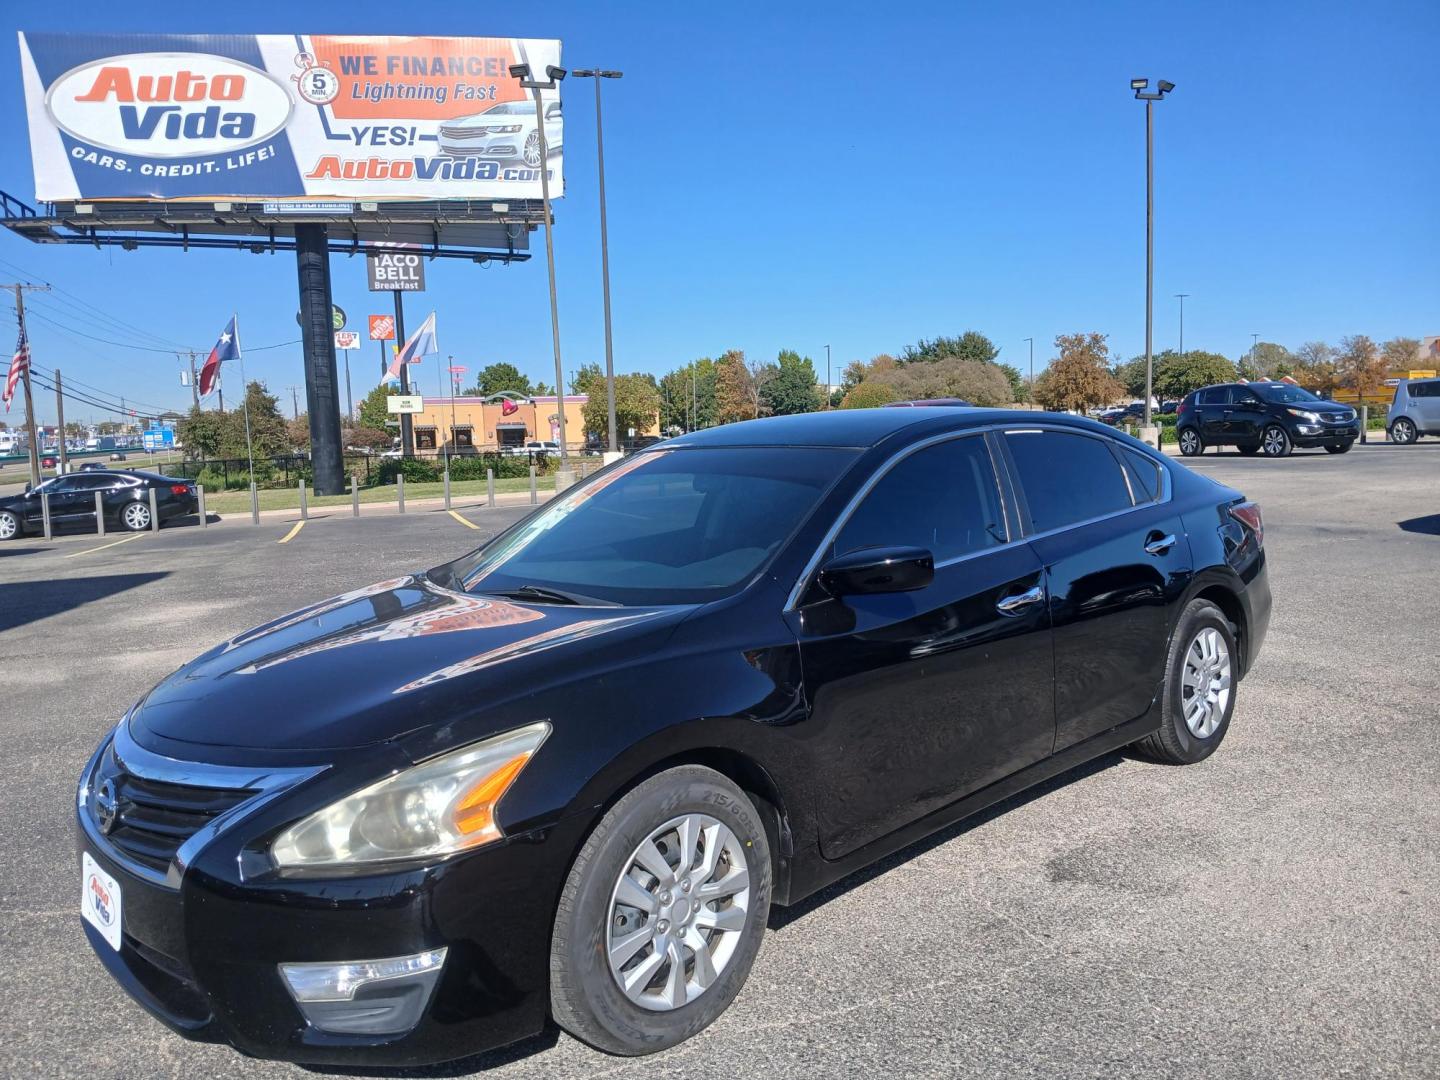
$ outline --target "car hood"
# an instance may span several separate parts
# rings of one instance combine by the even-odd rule
[[[333,749],[371,745],[440,724],[451,724],[583,672],[587,662],[606,663],[606,656],[648,655],[692,607],[589,607],[534,604],[449,591],[421,574],[379,583],[308,607],[240,635],[204,653],[163,680],[131,711],[131,731],[143,741],[146,735],[203,745],[280,750]]]

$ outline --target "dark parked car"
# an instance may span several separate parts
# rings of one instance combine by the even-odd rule
[[[83,770],[77,806],[85,934],[111,974],[154,1015],[187,1037],[226,1041],[251,1055],[341,1066],[430,1064],[524,1038],[553,1021],[592,1045],[628,1056],[662,1050],[698,1033],[738,995],[762,940],[771,903],[789,904],[931,833],[1090,758],[1130,745],[1162,763],[1198,763],[1219,747],[1271,617],[1260,510],[1243,496],[1087,419],[989,410],[875,409],[777,417],[686,434],[610,465],[455,562],[354,590],[242,633],[189,662],[134,704]]]
[[[140,532],[151,527],[150,491],[155,491],[157,513],[161,524],[173,517],[198,513],[197,495],[193,481],[140,471],[120,472],[85,470],[64,476],[51,478],[19,495],[0,499],[0,540],[11,539],[29,532],[40,532],[43,527],[42,495],[48,495],[52,527],[58,528],[77,525],[94,526],[96,518],[96,493],[100,494],[106,525]]]
[[[1245,455],[1263,451],[1266,456],[1284,457],[1296,447],[1324,447],[1329,453],[1347,453],[1360,433],[1356,409],[1322,399],[1298,386],[1283,382],[1251,382],[1209,386],[1189,393],[1177,410],[1176,432],[1181,453],[1188,456],[1200,455],[1208,446],[1235,445]]]

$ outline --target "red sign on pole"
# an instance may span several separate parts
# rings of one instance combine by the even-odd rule
[[[395,339],[395,323],[393,315],[368,315],[369,335],[370,340],[386,341]]]

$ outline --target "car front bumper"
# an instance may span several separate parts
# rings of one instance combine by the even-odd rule
[[[1320,425],[1298,424],[1291,431],[1292,442],[1295,446],[1310,448],[1328,445],[1333,445],[1357,439],[1360,433],[1358,423],[1337,425]]]
[[[249,1056],[321,1065],[394,1067],[438,1064],[518,1041],[543,1030],[548,1014],[549,947],[553,916],[569,860],[582,838],[584,823],[572,817],[547,830],[515,836],[433,866],[348,877],[281,877],[272,872],[244,881],[237,852],[223,833],[178,875],[178,888],[140,870],[102,836],[87,807],[78,808],[78,846],[121,887],[121,931],[118,951],[88,921],[82,924],[92,947],[110,974],[139,1004],[173,1030],[192,1040],[228,1043]],[[305,1008],[282,976],[281,964],[341,965],[441,951],[446,951],[437,977],[417,984],[425,999],[408,1015],[413,1026],[381,1035],[348,1033],[326,1018],[336,1014]]]

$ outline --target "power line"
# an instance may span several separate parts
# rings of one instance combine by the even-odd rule
[[[102,388],[67,375],[64,379],[65,385],[73,385],[81,387],[99,396],[121,400],[161,411],[182,411],[159,406],[154,403],[116,394]],[[46,373],[46,377],[53,379],[55,369],[35,363],[32,358],[31,365],[32,369],[41,372]]]
[[[51,285],[52,290],[68,297],[75,303],[90,310],[99,316],[124,328],[178,348],[177,343],[170,341],[162,336],[135,326],[106,312],[75,294],[59,286]],[[0,264],[33,277],[39,277],[6,260],[0,260]]]

